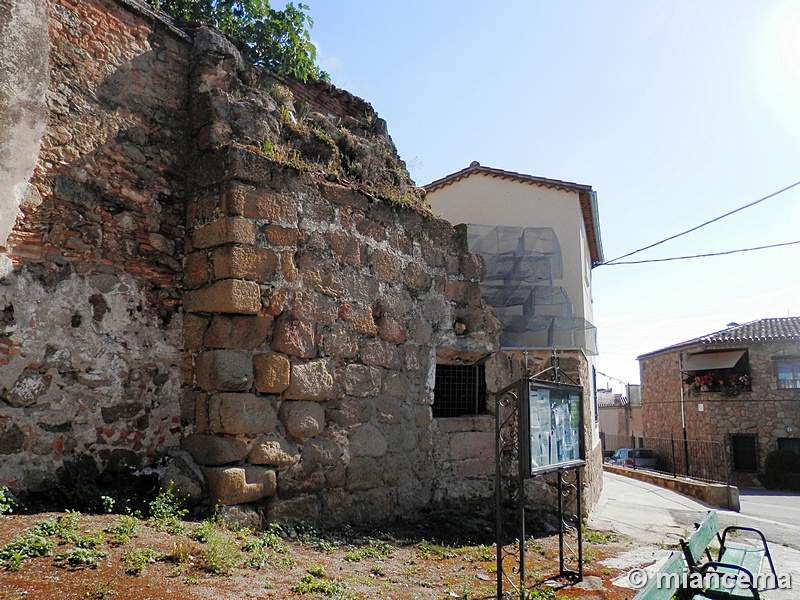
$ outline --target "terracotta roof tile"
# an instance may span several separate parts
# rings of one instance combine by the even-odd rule
[[[641,355],[637,359],[651,356],[691,346],[723,344],[750,343],[786,340],[800,340],[800,317],[786,317],[784,318],[769,318],[752,321],[741,325],[734,325],[722,330]]]
[[[800,317],[788,317],[784,318],[773,318],[763,319],[732,327],[699,338],[700,342],[704,344],[748,342],[770,341],[792,339],[800,339]]]

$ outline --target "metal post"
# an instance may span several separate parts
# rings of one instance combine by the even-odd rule
[[[680,400],[681,422],[683,434],[684,446],[684,457],[686,476],[689,476],[689,460],[687,436],[687,426],[685,410],[685,401],[683,377],[683,368],[682,355],[679,351],[678,355],[679,369],[678,375],[680,379]]]
[[[497,600],[501,600],[503,595],[502,566],[503,551],[502,516],[501,471],[501,443],[500,439],[501,421],[501,394],[495,395],[495,504],[496,560]]]
[[[689,454],[687,434],[686,428],[684,426],[683,433],[683,439],[684,449],[685,463],[686,475],[687,477],[691,476],[690,471]]]
[[[671,449],[672,459],[672,463],[673,477],[677,477],[677,468],[675,455],[675,451],[674,438],[673,434],[670,434]]]
[[[517,403],[517,428],[519,453],[518,458],[518,493],[519,539],[520,600],[525,600],[526,593],[525,588],[525,543],[526,539],[525,526],[525,489],[524,485],[527,475],[525,467],[530,465],[529,461],[530,457],[530,441],[527,437],[528,428],[527,424],[529,417],[527,413],[529,405],[530,391],[530,381],[525,379],[521,389],[522,393]]]
[[[583,582],[583,552],[582,517],[582,494],[581,473],[581,469],[580,467],[576,469],[577,491],[577,504],[578,526],[578,561],[579,567],[578,574],[579,582]]]
[[[563,575],[565,570],[564,565],[564,525],[563,504],[562,473],[558,471],[557,475],[558,516],[559,524],[559,573]]]

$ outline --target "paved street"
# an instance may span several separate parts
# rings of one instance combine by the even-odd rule
[[[746,516],[765,520],[771,523],[777,523],[783,526],[787,525],[791,527],[800,527],[800,493],[782,492],[752,488],[748,489],[742,488],[740,494],[741,514]],[[800,550],[800,529],[797,530],[788,541],[796,548]]]
[[[603,493],[588,521],[591,528],[618,532],[642,543],[641,562],[640,566],[666,556],[669,548],[676,547],[679,539],[694,530],[694,523],[703,519],[710,507],[696,500],[657,486],[611,473],[605,473]],[[768,541],[778,573],[790,573],[795,589],[769,591],[762,595],[767,600],[787,600],[800,598],[800,525],[797,520],[800,515],[800,494],[785,495],[753,490],[742,493],[741,500],[743,509],[741,514],[717,509],[722,525],[737,525],[755,527],[763,532]],[[638,557],[631,558],[634,563]]]

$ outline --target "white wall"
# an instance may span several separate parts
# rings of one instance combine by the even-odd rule
[[[573,304],[575,315],[593,323],[593,309],[591,299],[591,258],[578,193],[571,191],[547,188],[518,181],[497,178],[478,173],[429,193],[427,199],[432,211],[455,224],[461,223],[500,226],[535,227],[551,227],[555,230],[562,251],[564,278],[556,283],[566,290]]]

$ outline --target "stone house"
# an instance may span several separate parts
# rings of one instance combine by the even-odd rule
[[[454,223],[466,224],[469,250],[480,255],[486,263],[486,274],[480,285],[481,295],[502,323],[497,357],[486,362],[487,381],[496,365],[514,364],[516,372],[540,373],[549,367],[554,352],[561,367],[567,375],[560,381],[583,386],[586,450],[588,463],[585,493],[590,506],[601,487],[601,452],[594,384],[594,359],[597,349],[592,300],[592,268],[603,260],[596,195],[591,186],[532,176],[483,166],[474,161],[469,167],[426,185],[427,199],[432,210]],[[448,356],[439,356],[439,363],[446,366]],[[439,401],[434,391],[434,414]]]
[[[741,325],[734,324],[725,329],[640,356],[644,438],[682,437],[682,422],[688,439],[716,442],[722,450],[717,457],[725,471],[730,473],[731,483],[739,485],[758,485],[757,474],[763,467],[765,455],[780,447],[800,452],[800,317],[762,319]]]

